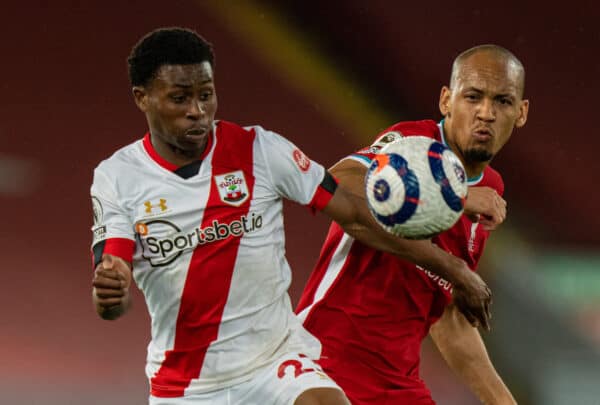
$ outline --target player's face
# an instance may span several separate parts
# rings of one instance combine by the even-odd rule
[[[470,176],[475,175],[496,155],[509,139],[514,128],[523,126],[526,121],[528,109],[528,100],[522,100],[522,83],[518,67],[504,59],[496,57],[489,53],[481,52],[473,55],[464,61],[458,72],[452,89],[445,87],[441,90],[440,109],[445,118],[444,128],[447,142],[462,160]]]
[[[191,159],[197,159],[203,152],[208,140],[217,108],[217,101],[212,68],[209,62],[204,62],[199,64],[183,65],[164,65],[159,68],[155,77],[148,86],[140,87],[134,87],[133,92],[138,106],[146,115],[150,129],[153,145],[163,157],[169,158],[171,154],[182,155]]]

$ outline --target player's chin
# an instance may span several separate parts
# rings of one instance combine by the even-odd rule
[[[177,148],[186,153],[194,153],[198,151],[202,147],[205,145],[205,138],[201,139],[190,139],[186,137],[182,137],[184,138],[178,139]]]
[[[465,159],[469,162],[477,162],[482,163],[491,161],[494,156],[493,151],[493,145],[476,145],[466,150],[465,154]]]

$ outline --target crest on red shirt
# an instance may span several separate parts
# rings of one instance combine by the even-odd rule
[[[478,222],[474,222],[471,226],[471,230],[470,235],[468,242],[468,250],[470,253],[474,253],[476,249],[476,243],[475,245],[477,226],[478,228],[479,223]]]
[[[390,131],[385,133],[378,137],[372,145],[368,148],[367,153],[378,153],[384,146],[388,144],[396,141],[403,138],[403,134],[398,131]]]
[[[299,168],[302,172],[307,172],[310,166],[310,160],[303,152],[296,148],[293,152],[293,158]]]
[[[248,198],[249,194],[243,171],[239,170],[234,172],[228,173],[221,175],[213,176],[218,189],[221,200],[225,203],[235,206],[239,206],[245,202]]]

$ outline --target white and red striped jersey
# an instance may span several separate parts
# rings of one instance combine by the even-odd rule
[[[279,135],[257,126],[243,128],[225,121],[217,121],[203,157],[192,175],[181,176],[182,170],[161,158],[153,148],[149,135],[119,150],[96,168],[91,192],[94,209],[93,250],[97,264],[103,252],[114,254],[132,262],[134,280],[144,295],[152,321],[146,368],[153,396],[175,397],[222,388],[249,379],[254,371],[293,347],[312,358],[318,358],[320,347],[318,341],[304,329],[293,313],[287,291],[291,280],[291,272],[285,257],[282,197],[321,210],[331,198],[334,187],[328,187],[328,175],[322,166],[309,159],[291,143]]]

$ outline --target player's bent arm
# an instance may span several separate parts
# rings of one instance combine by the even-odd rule
[[[131,283],[132,277],[130,264],[119,257],[107,254],[106,253],[94,271],[92,296],[96,311],[101,318],[107,320],[113,320],[118,318],[127,312],[131,305],[129,290]]]
[[[494,368],[478,330],[470,325],[457,308],[453,305],[449,305],[440,319],[430,328],[430,335],[450,368],[464,380],[474,394],[485,404],[503,405],[516,404],[516,401]]]
[[[323,211],[341,226],[344,231],[356,239],[378,250],[394,254],[437,274],[459,287],[470,281],[472,272],[463,260],[448,253],[437,247],[429,240],[408,240],[397,237],[384,230],[375,220],[369,211],[366,202],[364,183],[367,168],[356,161],[345,159],[328,170],[338,181],[338,187],[333,197]]]
[[[506,201],[499,195],[495,189],[484,186],[473,186],[469,187],[464,209],[464,213],[475,222],[479,222],[486,230],[490,231],[495,229],[506,219]]]

